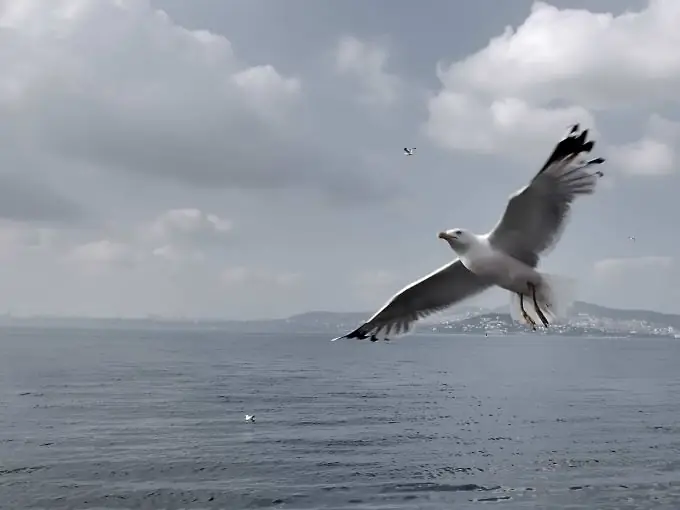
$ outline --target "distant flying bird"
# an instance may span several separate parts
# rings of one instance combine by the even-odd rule
[[[250,415],[246,414],[245,417],[245,421],[248,422],[254,423],[255,421],[255,417],[254,415]]]
[[[410,149],[408,148],[404,148],[404,152],[406,156],[411,156],[415,154],[416,148],[414,147]]]
[[[636,241],[636,238],[633,236],[628,236],[628,239],[634,242]]]
[[[573,201],[579,196],[593,194],[601,173],[591,168],[604,162],[603,157],[579,162],[579,154],[592,152],[594,141],[587,141],[588,130],[579,133],[577,124],[556,146],[547,161],[528,185],[511,196],[503,216],[491,232],[480,236],[463,229],[451,229],[439,234],[457,254],[458,258],[401,290],[367,321],[349,333],[333,340],[344,338],[379,340],[408,333],[418,320],[449,307],[494,286],[510,291],[512,317],[536,329],[536,320],[525,310],[525,300],[532,301],[535,314],[545,327],[549,326],[549,319],[555,319],[566,313],[570,300],[572,280],[536,271],[541,254],[554,246],[558,241]],[[464,184],[453,189],[458,193],[465,193]]]

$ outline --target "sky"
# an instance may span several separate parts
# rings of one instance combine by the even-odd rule
[[[84,316],[146,316],[236,318],[282,317],[307,310],[374,311],[403,286],[450,261],[455,255],[436,233],[459,226],[484,234],[497,223],[511,193],[526,185],[573,122],[589,128],[597,143],[593,155],[607,158],[597,193],[576,200],[568,227],[557,247],[541,261],[539,269],[578,279],[578,299],[609,306],[680,313],[679,159],[680,127],[680,3],[676,0],[500,1],[317,0],[0,0],[0,307],[0,313]],[[507,302],[506,292],[492,290],[469,304],[495,305]],[[417,156],[404,157],[402,147],[417,147]]]

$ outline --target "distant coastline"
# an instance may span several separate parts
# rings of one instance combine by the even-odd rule
[[[26,317],[0,316],[0,327],[29,327],[95,329],[161,329],[218,330],[249,333],[315,333],[332,335],[352,328],[370,316],[371,313],[312,311],[281,319],[241,320],[163,318],[159,317],[137,318],[92,318],[40,316]],[[657,336],[680,338],[680,315],[643,310],[630,310],[610,308],[583,302],[575,302],[567,320],[550,328],[549,333],[573,336],[614,336],[618,337]],[[530,332],[527,328],[511,320],[506,307],[491,309],[465,307],[420,323],[416,326],[416,332],[439,334],[476,334],[494,336]]]

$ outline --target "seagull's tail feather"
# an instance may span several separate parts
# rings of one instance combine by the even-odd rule
[[[576,294],[576,279],[564,276],[544,273],[540,273],[542,278],[542,282],[537,293],[537,299],[542,310],[546,316],[552,316],[553,320],[566,318],[569,311],[575,300]]]
[[[526,320],[521,311],[520,297],[516,292],[510,292],[510,315],[513,320],[525,325],[531,326],[531,323]],[[525,294],[523,301],[523,307],[526,312],[534,321],[534,323],[539,325],[542,324],[534,306],[532,296]],[[544,314],[549,321],[551,321],[551,317],[544,313]],[[539,304],[540,306],[540,299]]]
[[[541,273],[542,282],[536,292],[537,301],[540,309],[550,324],[566,317],[575,299],[576,293],[576,280],[565,276]],[[510,312],[513,320],[529,325],[521,313],[519,294],[510,293]],[[524,309],[537,325],[541,325],[541,321],[533,303],[533,295],[524,295]]]

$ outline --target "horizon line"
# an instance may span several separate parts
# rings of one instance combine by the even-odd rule
[[[282,317],[240,319],[220,317],[201,316],[165,315],[152,313],[136,316],[131,315],[125,316],[103,315],[75,315],[42,313],[28,314],[15,314],[11,312],[0,313],[0,323],[3,319],[18,320],[79,320],[104,321],[108,320],[129,321],[165,321],[194,322],[198,321],[209,322],[258,322],[282,320],[287,320],[308,314],[365,315],[369,317],[370,313],[354,311],[309,310]],[[584,301],[575,301],[574,304],[579,303],[604,309],[631,313],[636,312],[641,312],[672,316],[678,316],[680,313],[666,312],[640,308],[620,308],[596,304]],[[506,305],[494,307],[474,306],[468,306],[466,308],[477,308],[487,313],[500,312]],[[444,315],[448,311],[443,311],[433,316]],[[449,313],[455,313],[455,310],[450,310]]]

